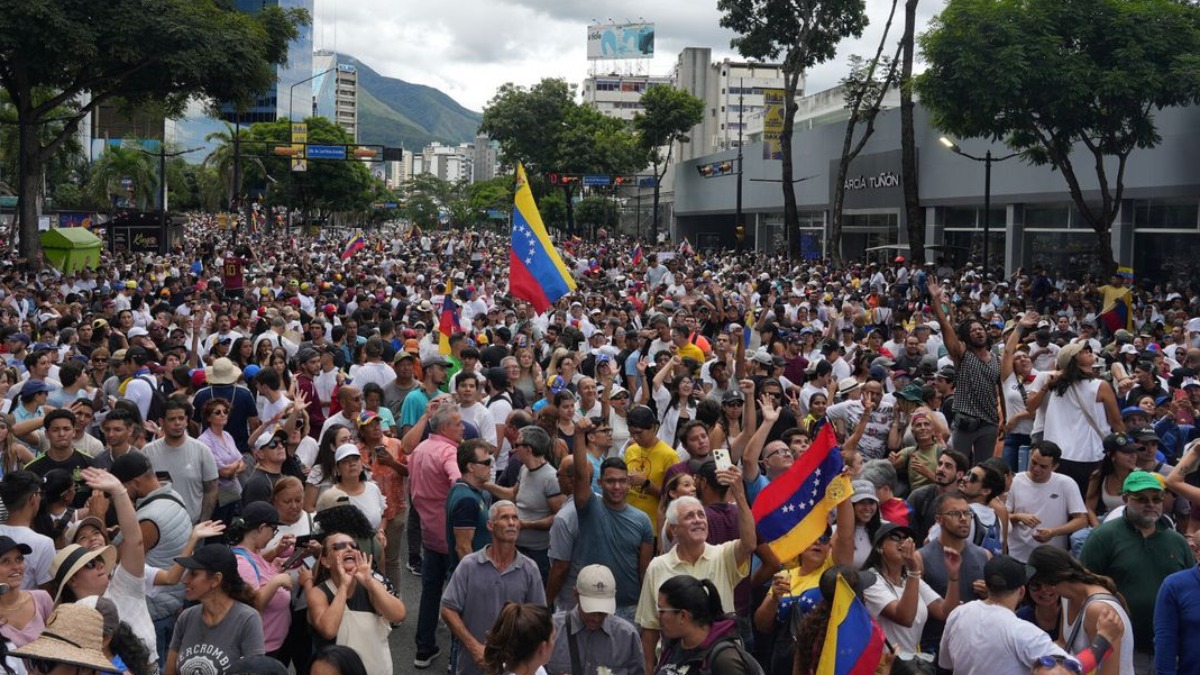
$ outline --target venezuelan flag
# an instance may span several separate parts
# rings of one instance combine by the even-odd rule
[[[643,257],[643,253],[642,248],[639,243],[633,251],[632,262],[633,265],[636,265],[640,263]]]
[[[523,165],[517,164],[517,184],[510,251],[510,294],[530,302],[538,313],[543,312],[559,299],[576,288],[576,284],[570,272],[556,250],[543,224],[530,188]]]
[[[366,246],[366,239],[359,233],[349,239],[340,257],[343,260],[349,259],[352,255]]]
[[[885,644],[885,637],[879,625],[873,620],[864,604],[859,600],[850,584],[839,573],[833,604],[825,638],[817,666],[816,675],[870,675],[874,673],[882,657]]]
[[[438,330],[439,334],[439,351],[442,355],[451,353],[450,338],[454,333],[460,330],[460,325],[458,309],[453,299],[453,282],[448,281],[446,285],[440,313]]]
[[[820,537],[827,528],[828,516],[840,502],[848,498],[852,492],[849,478],[842,474],[844,463],[831,425],[825,425],[811,447],[800,457],[786,473],[770,483],[757,497],[752,509],[758,529],[759,541],[766,542],[781,561],[787,562],[794,559]]]

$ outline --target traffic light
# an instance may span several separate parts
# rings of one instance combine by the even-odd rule
[[[580,182],[580,176],[574,175],[563,174],[559,176],[561,185],[567,185],[576,184]]]
[[[560,174],[556,173],[556,172],[552,172],[547,174],[547,181],[549,185],[553,186],[557,186],[561,185]]]
[[[280,156],[285,156],[289,157],[300,156],[303,146],[275,146],[272,150],[273,154]]]
[[[712,177],[714,168],[712,164],[705,164],[697,166],[697,170],[702,177],[707,178]]]
[[[383,161],[403,161],[403,148],[384,147],[383,152]]]
[[[374,148],[364,147],[358,147],[353,150],[353,156],[358,159],[371,159],[377,156],[378,152]]]

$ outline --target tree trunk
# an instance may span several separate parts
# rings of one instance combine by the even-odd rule
[[[23,109],[19,115],[18,182],[18,211],[19,223],[14,225],[14,229],[19,228],[20,237],[19,250],[19,257],[32,262],[40,248],[38,237],[38,221],[41,213],[42,175],[38,133],[39,125],[29,123],[29,112]]]
[[[574,207],[573,208],[572,193],[573,191],[570,184],[563,186],[565,196],[567,220],[566,225],[566,230],[567,234],[571,235],[575,234]]]
[[[785,237],[796,231],[799,226],[795,191],[792,142],[795,116],[798,110],[798,105],[795,100],[800,72],[792,72],[789,67],[785,66],[784,78],[785,84],[785,113],[780,138],[782,154],[781,175],[784,206],[784,217]],[[768,242],[768,250],[772,244]]]
[[[660,183],[657,165],[654,165],[655,181],[653,196],[653,218],[649,240],[652,243],[657,243],[657,235],[659,223],[660,189]]]
[[[905,26],[902,41],[902,58],[900,83],[901,95],[902,182],[904,194],[906,222],[909,241],[909,260],[916,265],[921,265],[925,262],[924,219],[919,200],[918,178],[914,124],[914,105],[912,91],[912,75],[914,56],[914,36],[918,0],[905,0]]]
[[[830,256],[836,263],[840,264],[842,260],[842,254],[841,245],[842,241],[843,207],[845,199],[845,186],[849,165],[853,158],[851,154],[852,139],[856,125],[853,114],[847,123],[842,152],[838,167],[838,173],[836,179],[834,200],[831,213],[831,222],[828,246]]]

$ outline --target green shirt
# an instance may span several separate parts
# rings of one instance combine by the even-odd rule
[[[1160,518],[1155,533],[1145,538],[1123,515],[1097,527],[1087,539],[1080,554],[1080,561],[1092,572],[1112,578],[1128,605],[1133,628],[1136,649],[1144,651],[1153,650],[1153,617],[1155,603],[1160,586],[1168,575],[1194,566],[1196,561],[1184,537],[1170,528]]]

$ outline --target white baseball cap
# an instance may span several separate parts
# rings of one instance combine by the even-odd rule
[[[345,443],[336,448],[335,455],[335,463],[340,462],[345,459],[352,456],[361,456],[361,453],[357,446],[351,443]]]
[[[616,610],[616,584],[613,574],[606,566],[594,564],[582,568],[577,577],[576,586],[581,610],[585,613],[598,613],[613,614]]]

